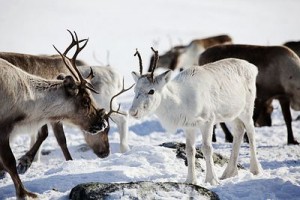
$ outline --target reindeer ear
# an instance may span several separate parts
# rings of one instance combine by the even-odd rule
[[[66,76],[64,73],[60,73],[57,77],[58,80],[64,80]]]
[[[163,80],[165,84],[166,83],[171,79],[172,70],[169,70],[161,74],[156,77],[155,78],[155,82],[160,83],[161,83]]]
[[[95,77],[95,76],[93,71],[91,67],[90,68],[90,72],[88,76],[85,78],[90,81]]]
[[[71,96],[75,96],[77,95],[79,91],[78,86],[77,86],[75,81],[73,77],[71,76],[66,76],[64,79],[63,84],[64,82],[64,86],[66,90],[67,95]]]
[[[140,77],[140,76],[137,72],[133,72],[131,73],[133,78],[136,83]]]

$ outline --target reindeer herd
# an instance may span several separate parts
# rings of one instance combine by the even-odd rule
[[[224,131],[226,141],[233,142],[231,156],[221,179],[237,176],[237,161],[240,147],[246,131],[250,148],[250,171],[254,174],[259,174],[262,170],[256,156],[255,133],[254,125],[271,125],[272,100],[278,98],[287,128],[287,144],[299,144],[293,134],[290,107],[295,110],[300,111],[300,77],[299,42],[288,42],[283,46],[261,46],[232,44],[232,40],[227,34],[213,37],[195,40],[185,46],[176,46],[160,57],[157,51],[152,48],[153,54],[148,72],[143,74],[142,57],[137,49],[135,54],[138,58],[140,68],[138,72],[131,72],[135,83],[134,90],[135,94],[128,114],[133,118],[140,119],[146,115],[155,114],[170,133],[178,128],[183,128],[186,136],[186,151],[188,162],[188,170],[186,182],[196,184],[195,159],[195,146],[197,131],[201,129],[202,139],[202,149],[206,162],[206,174],[205,181],[213,185],[218,184],[219,180],[214,171],[212,141],[215,141],[214,126],[219,122]],[[68,149],[62,123],[71,123],[81,129],[86,142],[96,155],[101,158],[107,157],[110,152],[108,136],[111,121],[116,123],[120,137],[120,149],[122,153],[129,150],[128,141],[128,115],[126,110],[121,110],[115,98],[133,87],[125,88],[120,74],[110,67],[89,67],[77,57],[87,44],[88,40],[84,39],[79,40],[77,34],[69,31],[72,38],[71,43],[62,54],[54,45],[58,55],[32,55],[0,52],[0,105],[0,171],[5,171],[10,175],[13,181],[18,199],[37,198],[37,195],[25,189],[18,174],[25,173],[33,161],[39,159],[40,153],[40,147],[48,135],[48,126],[52,127],[54,134],[66,160],[73,160]],[[22,133],[31,134],[31,149],[19,159],[18,165],[10,147],[10,142],[16,135]],[[154,73],[156,68],[164,68],[168,70],[159,74]],[[75,47],[74,55],[70,58],[67,54]],[[179,72],[173,80],[171,76],[177,68]],[[230,130],[226,127],[225,122],[232,122]]]

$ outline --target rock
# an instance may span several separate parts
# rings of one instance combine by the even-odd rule
[[[207,199],[218,200],[219,198],[217,194],[207,189],[197,185],[181,183],[167,182],[132,182],[128,183],[90,183],[80,184],[73,188],[70,194],[69,199],[76,200],[80,200],[85,199],[85,200],[116,199],[130,199],[139,200],[162,199]]]
[[[185,150],[185,144],[183,143],[172,142],[168,142],[160,145],[159,146],[175,149],[176,149],[176,157],[180,158],[184,160],[186,166],[188,165]],[[218,165],[222,166],[227,163],[228,163],[229,159],[225,157],[220,154],[216,153],[214,153],[213,156],[214,163]],[[203,153],[199,147],[196,148],[196,153],[195,157],[197,158],[196,161],[196,167],[200,168],[203,172],[204,170],[198,161],[197,163],[197,159],[204,159]],[[244,169],[244,167],[240,164],[238,164],[238,168],[240,169]]]

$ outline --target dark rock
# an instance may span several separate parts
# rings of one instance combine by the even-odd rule
[[[219,198],[217,194],[207,189],[197,185],[181,183],[167,182],[132,182],[128,183],[90,183],[80,184],[73,188],[71,191],[69,198],[73,200],[99,200],[103,199],[107,200],[112,199],[130,199],[139,200],[162,199],[207,199],[218,200]]]
[[[43,155],[49,155],[51,152],[51,150],[42,150],[41,153]]]
[[[183,143],[172,142],[168,142],[160,145],[159,146],[175,149],[176,151],[176,157],[180,158],[184,160],[186,166],[188,165],[185,150],[185,144]],[[229,159],[217,153],[213,153],[213,159],[215,164],[222,166],[227,163],[228,163]],[[196,161],[196,167],[200,168],[203,172],[204,170],[198,161],[197,163],[197,159],[204,159],[203,153],[199,147],[196,147],[196,153],[195,157],[197,158]],[[238,164],[238,168],[240,169],[244,169],[244,167],[240,164]]]

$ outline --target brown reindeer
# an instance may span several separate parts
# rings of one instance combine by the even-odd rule
[[[290,41],[283,44],[283,45],[289,48],[295,52],[298,56],[299,58],[300,56],[300,41]]]
[[[76,67],[75,62],[76,58],[79,53],[86,45],[88,40],[84,40],[85,42],[83,46],[79,46],[79,41],[76,34],[76,41],[70,45],[68,49],[76,46],[76,50],[72,59],[66,57],[67,51],[61,55],[72,75],[65,76],[63,80],[48,80],[28,73],[13,65],[5,60],[0,59],[0,86],[1,84],[0,94],[0,170],[4,170],[9,173],[14,183],[17,199],[36,198],[37,195],[26,190],[23,185],[17,172],[16,161],[9,144],[11,137],[21,132],[25,129],[37,129],[48,122],[66,121],[76,125],[87,134],[97,134],[108,126],[107,118],[110,116],[105,113],[104,109],[99,109],[92,96],[91,91],[95,92],[92,85],[85,79],[82,76]]]
[[[238,58],[243,59],[257,66],[259,71],[256,83],[257,87],[257,97],[255,103],[255,108],[253,118],[256,121],[261,111],[265,109],[265,105],[269,105],[269,101],[273,99],[278,99],[281,106],[287,129],[287,144],[299,144],[297,140],[294,137],[292,129],[292,120],[290,111],[290,107],[295,110],[300,110],[300,59],[294,52],[287,48],[282,46],[266,46],[244,45],[218,45],[208,49],[203,53],[201,55],[199,59],[199,65],[203,65],[212,62],[226,58]]]
[[[180,68],[182,70],[189,67],[194,65],[198,65],[198,59],[200,54],[206,50],[204,49],[206,49],[215,45],[224,44],[230,44],[232,43],[232,39],[230,36],[226,35],[217,35],[219,36],[215,36],[201,39],[196,39],[191,41],[188,45],[184,46],[176,46],[172,48],[164,54],[160,56],[160,60],[159,58],[157,65],[157,68],[165,68],[173,70]],[[150,66],[154,65],[153,64],[154,60],[154,56],[151,57]],[[152,72],[149,66],[148,72]]]
[[[39,55],[40,56],[25,54],[0,52],[0,58],[4,59],[16,66],[28,72],[29,73],[37,75],[47,79],[55,79],[58,74],[70,74],[70,73],[60,55],[51,55],[53,56]],[[93,78],[90,80],[95,89],[99,92],[93,95],[97,103],[106,109],[110,109],[110,103],[111,97],[121,90],[122,84],[121,76],[113,68],[109,67],[92,66]],[[33,160],[39,160],[40,153],[36,154],[39,148],[48,135],[48,129],[46,124],[37,134],[32,134],[31,145],[32,148],[23,156],[19,159],[18,170],[19,173],[25,173],[30,166]],[[84,134],[84,138],[88,145],[98,157],[103,158],[109,155],[110,150],[109,148],[108,135],[109,127],[98,135]],[[127,139],[127,134],[128,130],[127,123],[127,116],[113,113],[112,116],[112,121],[116,123],[120,134],[120,148],[121,152],[125,152],[129,149]],[[72,160],[71,154],[68,150],[65,136],[62,124],[59,122],[53,122],[51,125],[55,136],[61,148],[66,160]],[[77,68],[84,77],[88,77],[90,72],[90,67],[84,66],[78,66]],[[85,63],[76,59],[76,65],[81,65]],[[72,37],[72,43],[75,42],[72,33],[69,31]],[[117,106],[115,102],[113,102],[113,107]]]

